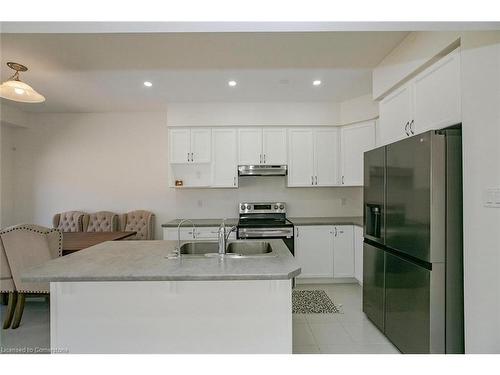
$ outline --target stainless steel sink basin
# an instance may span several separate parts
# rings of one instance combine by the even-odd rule
[[[268,242],[258,241],[251,241],[247,240],[239,241],[230,241],[227,247],[225,256],[229,258],[246,258],[266,256],[276,256],[271,246]],[[181,254],[189,258],[206,257],[219,256],[218,251],[218,242],[212,241],[195,241],[191,242],[186,242],[180,246]]]
[[[243,256],[258,255],[263,255],[268,254],[272,252],[272,248],[268,242],[254,241],[238,241],[234,242],[230,242],[227,248],[227,253],[232,253],[239,254]]]
[[[181,245],[180,249],[182,255],[202,255],[212,253],[218,253],[218,242],[188,242]]]

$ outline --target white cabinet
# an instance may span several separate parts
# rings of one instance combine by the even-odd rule
[[[315,278],[320,277],[331,278],[333,275],[333,226],[295,226],[295,243],[294,247],[295,257],[301,268],[301,274],[297,277],[302,278]]]
[[[262,131],[262,144],[263,164],[274,165],[281,165],[286,164],[287,160],[287,152],[286,133],[286,129],[282,128],[264,128]]]
[[[310,186],[314,186],[314,158],[313,154],[314,146],[314,134],[312,129],[289,129],[288,134],[289,155],[288,162],[288,187]]]
[[[170,163],[188,163],[190,160],[190,129],[173,129],[169,131]]]
[[[339,147],[338,148],[339,143],[338,128],[325,128],[323,129],[316,129],[314,132],[314,159],[315,169],[314,173],[315,183],[316,186],[331,186],[338,185]]]
[[[262,129],[258,128],[247,128],[243,129],[238,129],[238,149],[239,155],[238,159],[239,165],[258,165],[262,163]]]
[[[461,122],[460,72],[460,55],[458,49],[443,58],[425,70],[416,77],[413,84],[414,90],[413,96],[414,112],[413,118],[414,124],[412,130],[416,133],[421,133],[433,129],[437,129],[456,124]]]
[[[170,163],[206,163],[210,162],[211,140],[211,129],[185,128],[180,129],[170,129],[169,131]]]
[[[375,147],[375,121],[368,121],[352,125],[341,127],[341,184],[348,186],[363,186],[363,153]]]
[[[188,222],[181,229],[180,234],[181,241],[200,240],[217,240],[218,227],[196,227],[194,233],[192,228]],[[163,240],[178,240],[178,229],[174,227],[169,227],[167,228],[163,228]],[[236,235],[234,231],[229,235],[229,239],[236,239]]]
[[[411,121],[412,113],[411,105],[412,101],[411,84],[409,83],[396,90],[383,99],[380,103],[379,112],[379,141],[382,146],[402,139],[410,135],[408,128]]]
[[[218,128],[212,130],[212,187],[238,187],[237,166],[237,131],[234,129]]]
[[[246,128],[238,130],[238,143],[239,155],[238,159],[239,165],[261,165],[259,164],[276,165],[285,164],[287,159],[286,134],[286,129],[282,128]]]
[[[363,239],[364,241],[363,234],[363,228],[359,226],[354,226],[354,259],[355,269],[354,276],[358,283],[362,285],[363,283]]]
[[[383,145],[433,129],[438,129],[456,124],[461,122],[460,62],[460,50],[457,49],[427,68],[405,84],[388,95],[380,102],[379,109],[378,137],[377,144]]]
[[[289,171],[288,174],[288,187],[297,187],[333,186],[338,185],[338,147],[339,143],[338,132],[337,128],[298,128],[296,129],[289,129],[288,134],[289,155],[288,160]]]
[[[333,278],[350,278],[354,277],[354,240],[353,225],[341,225],[339,226],[334,226],[334,246],[334,257],[333,264],[334,268],[333,273]]]

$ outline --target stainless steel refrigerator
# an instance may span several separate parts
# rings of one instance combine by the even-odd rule
[[[427,132],[364,153],[364,237],[363,264],[363,310],[369,318],[392,342],[402,353],[464,353],[463,302],[462,177],[461,126]]]

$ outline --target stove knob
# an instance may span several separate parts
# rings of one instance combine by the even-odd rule
[[[274,209],[277,210],[278,210],[279,206],[278,205],[274,205]]]
[[[243,205],[240,206],[241,210],[245,210],[245,205],[241,204]]]
[[[282,210],[285,208],[283,204],[281,204],[280,207],[281,211]]]

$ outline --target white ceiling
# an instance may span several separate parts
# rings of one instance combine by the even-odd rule
[[[12,73],[5,63],[12,60],[26,65],[31,69],[20,77],[48,98],[43,104],[15,104],[19,108],[28,111],[51,112],[152,111],[163,111],[170,102],[245,101],[340,101],[369,93],[371,89],[371,70],[406,36],[408,32],[395,31],[389,32],[215,33],[63,34],[1,34],[1,80],[6,80]],[[235,88],[228,87],[227,82],[230,78],[239,82]],[[321,79],[323,84],[317,88],[311,85],[313,79]],[[146,80],[153,82],[153,87],[149,89],[141,84]]]

